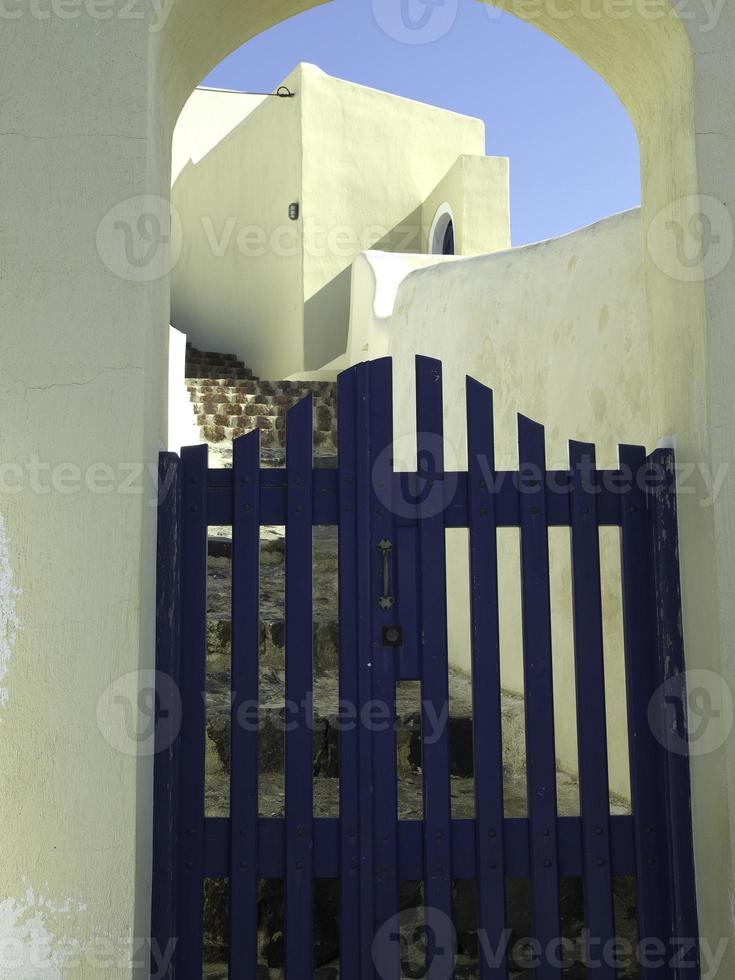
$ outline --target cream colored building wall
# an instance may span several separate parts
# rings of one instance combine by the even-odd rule
[[[350,268],[356,256],[367,249],[406,252],[421,252],[422,203],[460,155],[485,153],[485,133],[482,121],[331,77],[312,65],[304,65],[302,78],[303,130],[303,201],[305,336],[305,369],[318,368],[346,350],[349,318]]]
[[[165,437],[170,248],[164,237],[143,271],[129,269],[116,216],[124,201],[131,233],[138,217],[169,201],[172,133],[179,113],[197,84],[232,49],[286,17],[313,6],[308,0],[181,0],[138,8],[141,16],[100,19],[82,9],[43,20],[17,4],[0,32],[3,90],[0,112],[4,231],[0,264],[0,389],[3,393],[1,464],[26,467],[36,458],[83,469],[104,461],[119,475],[126,464],[153,468]],[[153,763],[143,738],[126,753],[113,743],[126,728],[122,709],[96,714],[112,681],[154,665],[155,512],[146,493],[93,491],[84,481],[76,493],[39,493],[26,475],[0,498],[4,691],[0,758],[5,806],[0,807],[0,892],[7,933],[32,953],[27,914],[35,912],[57,958],[43,980],[95,980],[103,972],[82,956],[73,962],[62,944],[149,935]],[[726,471],[725,483],[712,506],[684,497],[680,509],[685,638],[689,667],[715,671],[730,685],[735,674],[735,409],[733,401],[735,266],[727,244],[735,198],[733,90],[735,86],[735,5],[691,0],[680,19],[671,0],[658,5],[603,5],[593,18],[585,0],[570,0],[561,18],[557,6],[506,0],[501,5],[578,53],[616,90],[637,126],[641,150],[645,294],[650,330],[649,382],[652,432],[675,434],[680,461]],[[735,738],[723,729],[720,748],[692,760],[700,929],[713,948],[734,934]],[[712,212],[722,244],[698,254],[690,220],[703,205]],[[122,955],[103,971],[107,980],[146,976],[145,958]],[[731,941],[715,979],[731,980],[735,967]],[[693,267],[681,267],[678,227],[695,258]]]
[[[267,99],[254,106],[252,97],[198,89],[186,104],[174,136],[174,173],[187,160],[174,183],[172,198],[183,228],[183,247],[172,277],[172,319],[196,343],[237,353],[260,374],[274,378],[317,369],[344,353],[348,338],[351,264],[359,253],[374,246],[406,252],[422,250],[423,201],[451,169],[451,193],[463,215],[470,191],[462,182],[472,172],[472,191],[479,198],[471,236],[485,251],[508,246],[508,180],[505,160],[451,168],[460,154],[483,154],[485,135],[482,121],[330,77],[313,65],[301,64],[283,81],[295,94],[294,99]],[[248,242],[243,249],[237,236],[248,227],[265,242],[260,255]],[[289,223],[286,210],[292,201],[300,204],[300,220]],[[485,235],[479,230],[486,215],[492,218]]]
[[[172,188],[172,203],[181,219],[182,250],[172,274],[172,322],[195,346],[236,354],[262,377],[282,377],[300,369],[303,364],[303,275],[304,261],[300,222],[289,221],[288,205],[302,199],[302,158],[301,105],[297,98],[268,98],[250,112],[247,117],[198,161],[186,165]],[[295,70],[283,83],[299,90],[300,69]],[[202,93],[201,103],[223,101],[220,93]]]
[[[469,256],[490,253],[510,248],[511,240],[509,194],[509,162],[507,158],[461,154],[423,204],[421,209],[422,239],[421,251],[428,253],[430,249],[430,235],[436,215],[443,205],[449,205],[454,225],[455,251],[457,255]]]
[[[466,469],[465,375],[469,374],[494,389],[497,467],[501,469],[517,469],[517,415],[518,411],[545,424],[548,468],[567,469],[567,443],[570,438],[596,442],[600,468],[616,468],[619,442],[654,444],[647,370],[650,340],[642,277],[642,235],[639,209],[610,218],[561,238],[492,255],[451,261],[409,273],[397,289],[394,311],[383,331],[394,362],[395,416],[401,464],[411,468],[415,410],[412,363],[415,351],[443,360],[447,469]],[[551,529],[557,753],[562,768],[576,771],[577,755],[571,610],[571,586],[568,530]],[[628,794],[625,688],[620,610],[613,599],[619,589],[619,559],[615,534],[603,531],[606,660],[612,791]],[[503,684],[509,690],[523,692],[518,532],[504,528],[499,532]],[[448,573],[451,659],[459,668],[470,670],[467,540],[465,531],[448,531]]]
[[[207,88],[197,88],[188,99],[177,121],[172,140],[172,166],[171,179],[173,185],[188,161],[197,163],[254,110],[265,100],[265,96]]]

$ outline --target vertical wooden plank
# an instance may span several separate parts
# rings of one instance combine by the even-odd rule
[[[206,683],[207,512],[208,451],[206,445],[184,448],[181,455],[182,497],[181,672],[182,721],[181,736],[181,756],[186,776],[180,780],[179,817],[180,852],[177,894],[177,944],[175,973],[177,980],[202,980],[202,942],[205,740],[206,709],[204,695]]]
[[[285,835],[286,857],[285,895],[285,972],[290,980],[309,980],[313,975],[313,702],[312,679],[313,651],[312,565],[312,396],[308,395],[288,412],[286,468],[287,494],[286,551],[286,614],[285,641],[287,729],[285,736]]]
[[[491,948],[498,951],[497,963],[490,963],[480,947],[479,980],[505,980],[507,976],[507,958],[504,951],[506,911],[504,840],[503,747],[502,743],[500,654],[498,598],[497,541],[494,488],[495,469],[494,450],[493,397],[491,390],[468,376],[466,383],[471,630],[476,857],[478,900],[478,930],[482,930]]]
[[[448,957],[453,955],[451,821],[451,795],[448,720],[449,711],[446,588],[446,557],[443,488],[444,464],[443,443],[442,362],[419,355],[416,359],[416,412],[419,471],[432,473],[418,504],[420,561],[421,668],[422,682],[422,754],[424,801],[424,878],[426,914],[432,916],[431,928],[437,949],[444,952],[427,965],[427,978],[446,978]]]
[[[232,606],[230,790],[230,949],[229,980],[248,980],[255,975],[257,967],[258,897],[258,764],[259,633],[260,431],[256,430],[233,441]]]
[[[397,562],[397,618],[403,630],[403,645],[396,653],[398,657],[398,675],[400,680],[420,680],[418,620],[418,579],[417,575],[418,555],[418,533],[416,525],[393,525],[396,541],[395,557]]]
[[[584,853],[584,887],[585,921],[589,938],[597,944],[595,975],[602,980],[614,980],[616,972],[611,962],[599,957],[599,952],[615,935],[610,836],[609,788],[599,536],[597,514],[595,446],[570,441],[569,454],[572,492],[571,501],[571,537],[574,635],[580,808]],[[588,943],[588,961],[592,950]]]
[[[398,799],[396,737],[396,685],[399,650],[383,643],[383,627],[396,624],[396,542],[392,501],[393,479],[392,441],[393,426],[392,389],[392,363],[388,357],[369,363],[370,454],[371,486],[370,512],[371,516],[371,592],[373,703],[379,707],[380,721],[372,726],[374,781],[374,851],[375,875],[374,896],[376,929],[399,913],[399,891],[397,833]],[[396,943],[395,953],[383,966],[384,980],[399,980],[399,949]],[[381,601],[387,584],[391,602]],[[390,552],[381,551],[381,543],[390,542]],[[385,580],[386,566],[390,580]]]
[[[548,536],[545,492],[546,476],[544,427],[519,415],[519,447],[523,654],[524,668],[528,810],[530,829],[530,854],[534,937],[542,946],[541,962],[536,971],[536,980],[561,980],[561,971],[558,962],[559,949],[553,948],[561,934],[560,922],[556,774]],[[551,947],[552,957],[546,952]]]
[[[161,453],[159,457],[158,496],[156,637],[156,662],[157,680],[154,779],[154,807],[151,930],[151,974],[156,975],[165,959],[165,952],[176,938],[175,899],[176,895],[178,834],[177,829],[177,777],[179,754],[178,727],[180,715],[171,702],[170,693],[179,691],[181,539],[180,460],[174,453]]]
[[[356,369],[349,369],[338,377],[338,474],[339,494],[338,559],[339,595],[339,695],[343,718],[339,736],[340,905],[340,971],[342,976],[360,977],[360,902],[359,773],[358,682],[357,551],[356,424]]]
[[[621,497],[621,547],[624,635],[632,804],[636,844],[638,929],[640,940],[666,941],[668,930],[665,818],[661,806],[663,791],[661,746],[657,742],[648,721],[648,706],[658,685],[651,559],[645,481],[647,466],[645,451],[641,446],[619,446],[619,461],[627,486]],[[652,966],[653,960],[640,964],[640,980],[666,976],[667,966]]]
[[[356,526],[358,558],[356,582],[357,590],[357,614],[358,754],[359,827],[360,869],[359,881],[360,897],[360,980],[373,980],[373,945],[375,930],[374,887],[374,816],[373,807],[374,779],[372,734],[364,723],[361,709],[373,699],[372,584],[372,567],[374,560],[371,535],[372,476],[370,454],[370,364],[363,363],[355,367],[355,454],[357,519]]]
[[[698,937],[699,933],[696,893],[691,801],[691,782],[688,751],[687,686],[682,623],[675,456],[672,449],[660,449],[649,457],[656,477],[648,511],[651,525],[657,635],[658,671],[662,697],[657,706],[662,719],[670,719],[670,725],[662,724],[660,732],[669,738],[665,758],[665,800],[668,817],[668,859],[670,870],[670,935],[684,943],[684,962],[676,966],[673,976],[698,980],[700,973]]]

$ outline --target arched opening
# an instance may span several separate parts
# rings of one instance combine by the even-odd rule
[[[435,216],[434,223],[429,235],[429,246],[428,251],[430,255],[448,255],[454,253],[454,243],[453,239],[455,230],[454,218],[450,208]],[[650,135],[645,135],[651,127],[652,117],[651,112],[650,95],[646,95],[637,105],[639,130],[645,152],[651,150]],[[657,422],[659,407],[652,404],[647,415],[645,439],[649,440],[653,438],[652,433]],[[658,278],[655,261],[653,269],[648,266],[641,268],[641,276],[645,276],[649,299],[651,294],[651,273],[655,282]],[[654,338],[647,338],[645,343],[646,351],[641,354],[649,368],[651,364],[649,359]],[[644,192],[651,189],[650,184],[646,186],[646,178],[644,173]],[[680,107],[675,106],[672,115],[676,116]],[[685,165],[692,162],[683,155]],[[658,395],[658,391],[654,396],[654,402]],[[690,295],[689,302],[693,302]],[[663,289],[662,294],[667,291]],[[648,308],[650,313],[650,304]]]
[[[449,204],[445,202],[438,208],[429,236],[429,250],[430,254],[447,256],[455,254],[454,222],[451,208]]]

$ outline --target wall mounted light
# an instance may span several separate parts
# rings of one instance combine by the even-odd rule
[[[288,213],[289,219],[294,221],[299,219],[299,206],[298,202],[294,202],[289,204]]]

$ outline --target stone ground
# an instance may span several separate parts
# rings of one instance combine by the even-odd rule
[[[203,437],[210,447],[210,466],[231,466],[232,438],[257,426],[261,429],[263,466],[283,466],[285,441],[285,411],[311,390],[314,396],[315,459],[318,466],[336,464],[336,393],[334,385],[260,381],[231,356],[188,350],[187,383]],[[314,816],[337,816],[339,783],[338,736],[335,723],[338,707],[337,529],[314,528],[313,593],[314,619]],[[260,716],[260,812],[265,817],[284,813],[284,752],[281,720],[284,712],[284,528],[265,527],[261,539]],[[211,528],[209,552],[206,780],[206,815],[227,817],[229,810],[230,528]],[[421,818],[423,810],[420,697],[417,682],[400,682],[397,691],[397,760],[399,775],[399,818]],[[452,811],[454,818],[474,816],[471,682],[463,673],[450,672],[450,732]],[[524,750],[524,707],[522,697],[503,691],[502,699],[504,791],[507,816],[523,816],[527,813]],[[338,883],[318,880],[315,891],[315,980],[338,980]],[[260,964],[256,980],[282,980],[282,887],[280,881],[262,881],[261,885],[259,934]],[[223,980],[227,977],[228,882],[208,881],[205,888],[205,978]],[[477,974],[476,902],[473,882],[455,882],[455,926],[457,930],[456,980],[475,980]],[[409,941],[422,900],[422,883],[403,883],[401,895],[407,976],[422,976],[420,949]],[[531,933],[529,882],[508,880],[508,922],[515,942]],[[563,935],[578,942],[583,928],[583,898],[579,879],[562,880]],[[635,945],[635,890],[629,880],[616,881],[616,923],[619,936]],[[579,813],[578,786],[573,775],[557,772],[560,815]],[[522,950],[511,961],[511,980],[534,975]],[[564,975],[567,980],[580,980],[586,975],[579,950]],[[631,964],[619,971],[619,980],[631,980],[638,975]],[[625,802],[611,798],[611,812],[626,812]]]

